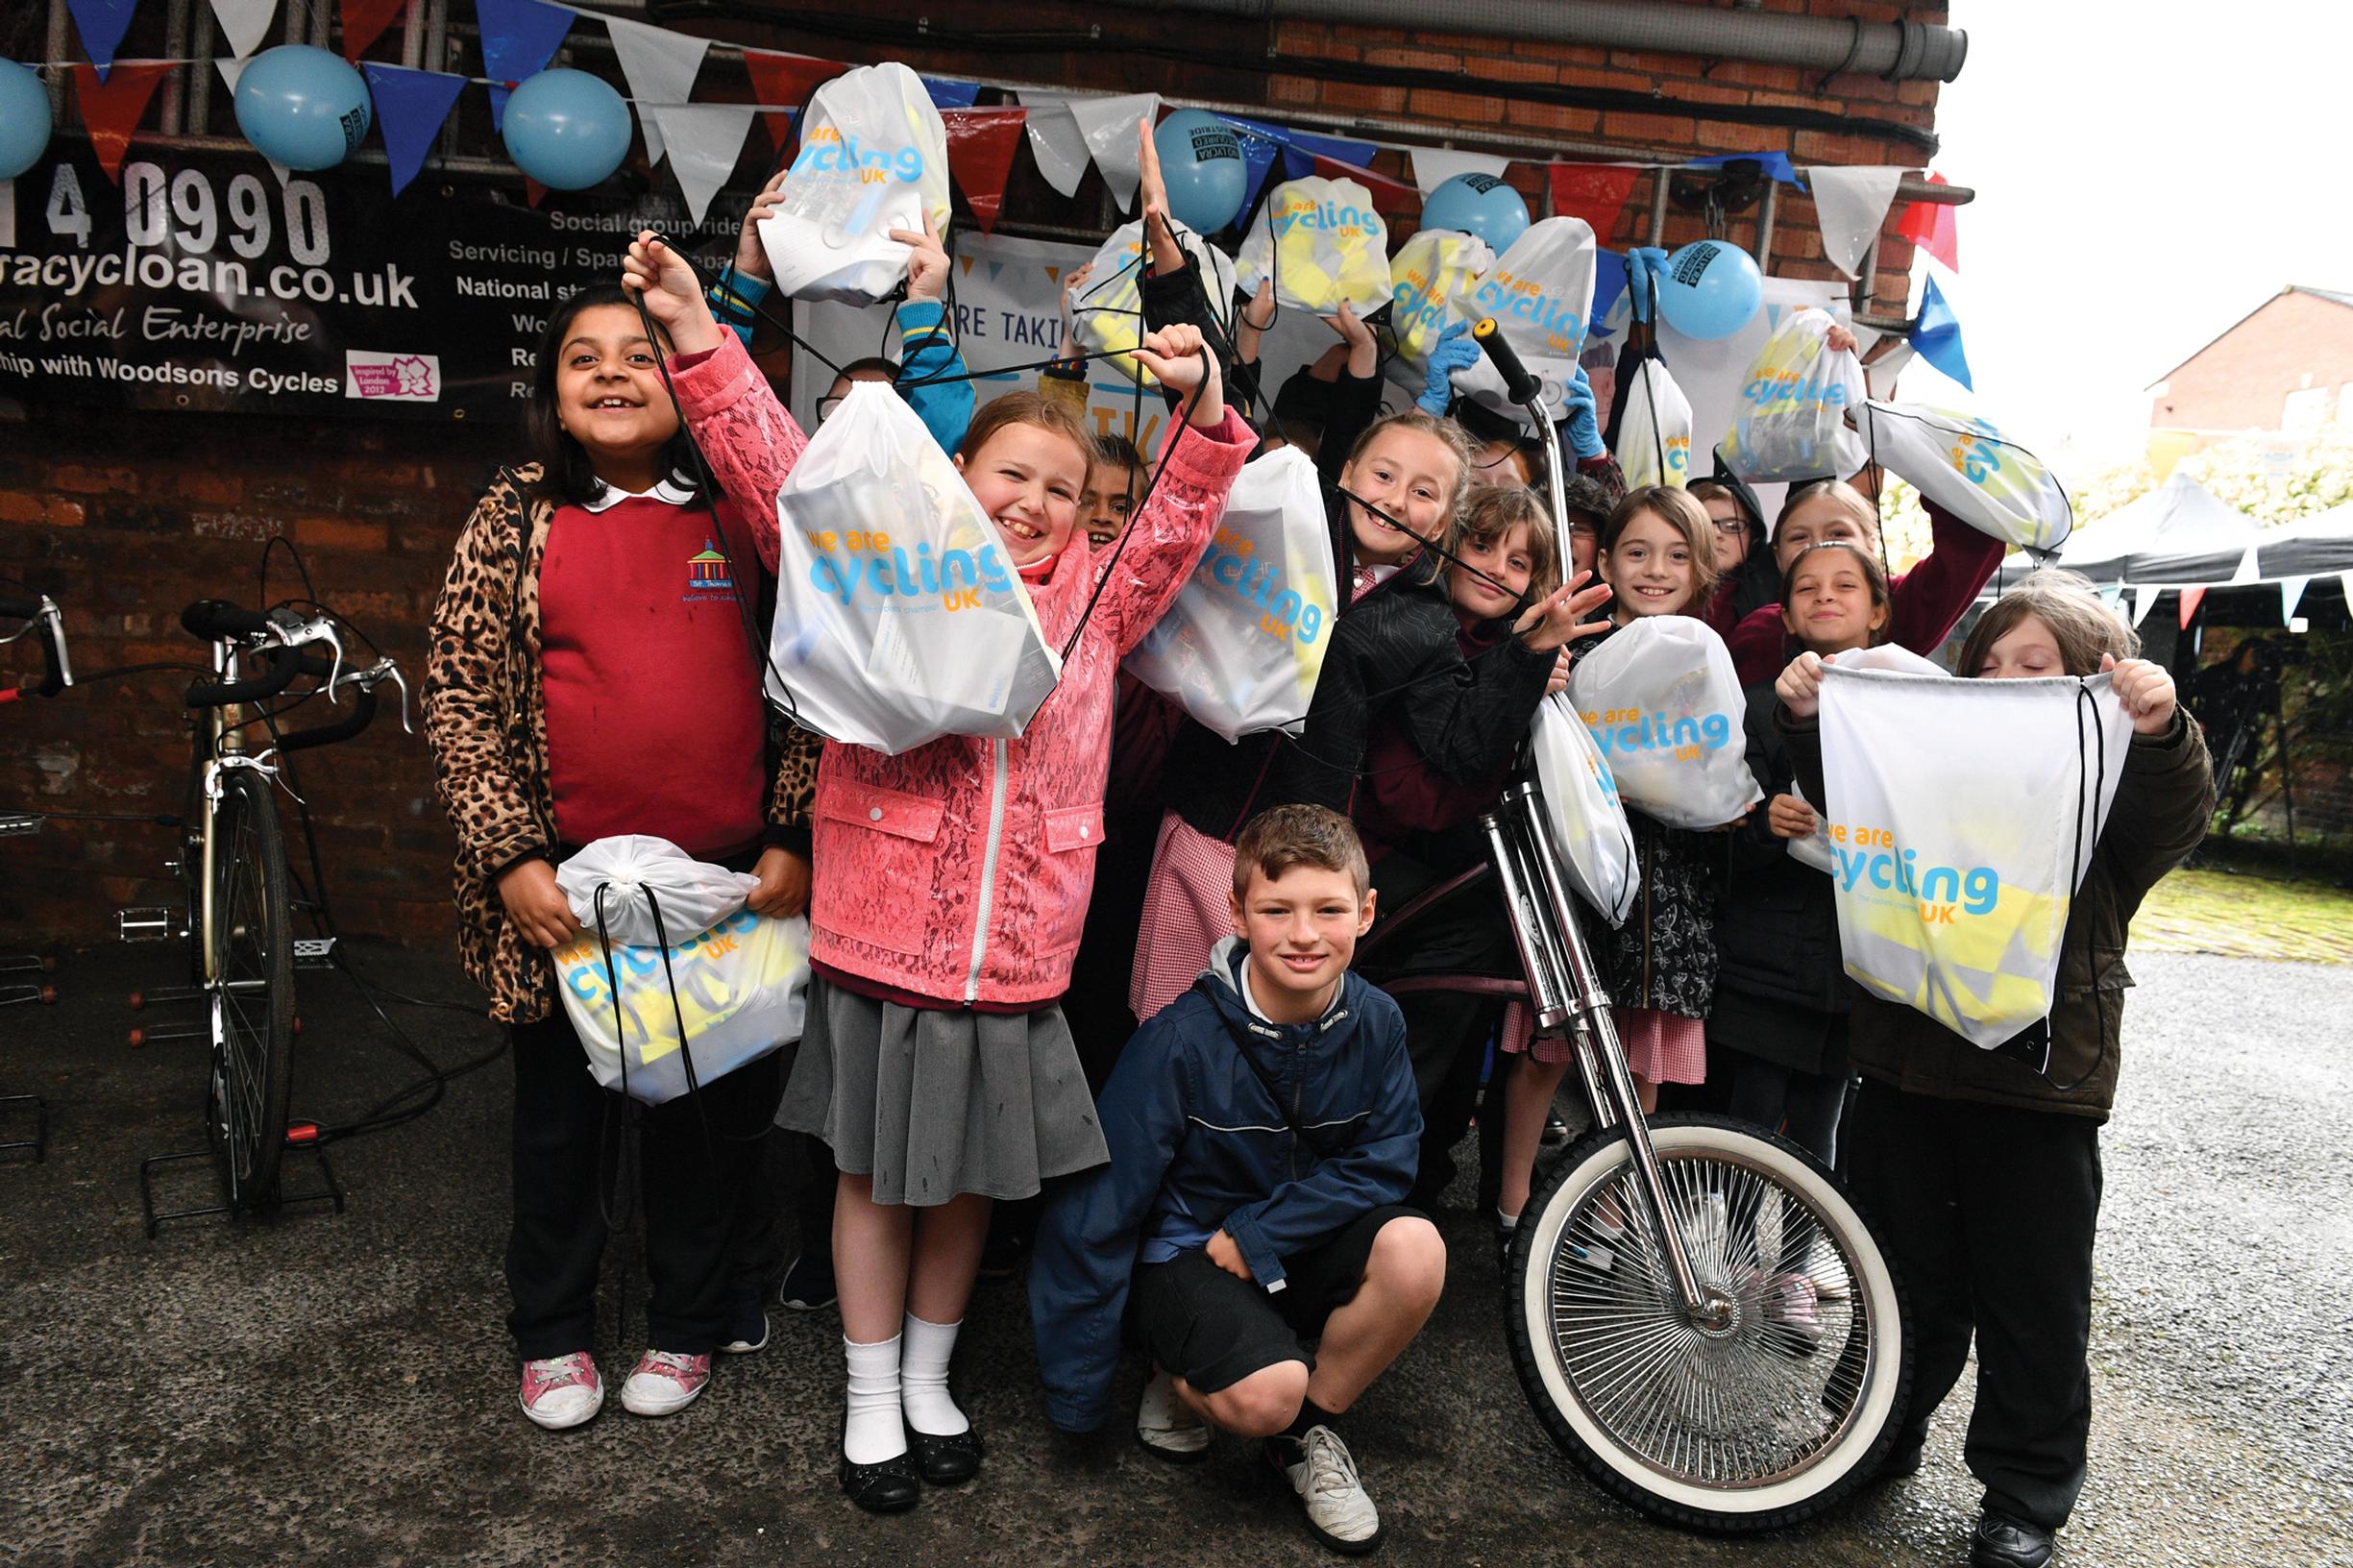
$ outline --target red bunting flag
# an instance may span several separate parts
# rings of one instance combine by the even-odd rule
[[[1417,187],[1360,165],[1353,164],[1316,153],[1313,157],[1313,171],[1316,176],[1328,179],[1349,179],[1362,184],[1371,196],[1376,209],[1385,215],[1418,215],[1424,200]]]
[[[538,210],[550,189],[527,175],[524,179],[527,206],[533,210]]]
[[[1588,224],[1601,246],[1608,247],[1621,213],[1634,183],[1643,170],[1629,166],[1561,163],[1552,163],[1548,168],[1554,215],[1575,216]]]
[[[759,103],[768,106],[804,106],[819,86],[852,68],[846,63],[798,55],[747,50],[743,57]],[[779,155],[791,143],[793,116],[780,112],[771,112],[764,117]]]
[[[999,214],[1003,194],[1017,151],[1023,140],[1026,110],[1017,107],[943,110],[951,176],[965,196],[982,234],[991,233]]]
[[[158,84],[176,66],[167,62],[116,62],[102,83],[94,66],[81,64],[73,66],[80,113],[91,139],[92,149],[109,179],[118,184],[131,135],[143,115]]]
[[[2188,630],[2207,592],[2206,586],[2186,587],[2180,591],[2178,608],[2178,624],[2181,630]]]
[[[355,65],[388,26],[407,6],[409,0],[342,0],[343,56]]]
[[[1909,204],[1898,229],[1899,233],[1941,262],[1949,271],[1958,273],[1957,226],[1957,208],[1953,205],[1916,201]],[[1926,183],[1940,185],[1949,184],[1941,174],[1930,172]]]

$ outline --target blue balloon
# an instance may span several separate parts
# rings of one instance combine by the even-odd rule
[[[529,77],[514,89],[505,108],[502,135],[512,159],[527,176],[552,190],[576,190],[594,186],[609,177],[626,157],[633,130],[629,106],[610,85],[594,75],[571,69],[552,69]]]
[[[1737,247],[1713,239],[1693,242],[1673,253],[1656,278],[1659,312],[1667,324],[1695,341],[1727,338],[1746,326],[1761,306],[1762,279],[1753,257]]]
[[[239,75],[234,99],[235,119],[249,141],[265,156],[287,168],[306,171],[324,170],[341,163],[365,136],[371,122],[370,100],[362,74],[327,49],[305,45],[282,45],[257,55]]]
[[[49,99],[36,72],[16,61],[0,59],[0,181],[11,180],[28,170],[43,154],[52,130]]]
[[[1182,109],[1170,114],[1154,131],[1154,140],[1168,197],[1170,215],[1185,227],[1204,234],[1214,233],[1232,223],[1240,210],[1247,191],[1247,170],[1238,139],[1232,127],[1211,112]]]
[[[1467,232],[1482,239],[1500,257],[1531,224],[1524,199],[1508,184],[1489,174],[1468,173],[1450,178],[1434,189],[1426,200],[1421,216],[1420,227]]]

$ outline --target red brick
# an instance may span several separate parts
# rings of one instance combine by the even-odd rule
[[[241,500],[241,481],[235,475],[205,470],[183,471],[175,479],[173,486],[174,493],[188,500],[215,505],[231,505]]]
[[[49,481],[53,488],[76,493],[96,494],[111,493],[135,494],[141,489],[138,470],[125,467],[96,468],[75,465],[61,465],[49,469]]]
[[[1411,113],[1435,119],[1466,124],[1497,122],[1503,118],[1504,103],[1498,98],[1472,93],[1417,88],[1410,93],[1409,105]]]
[[[1456,73],[1460,71],[1463,62],[1459,54],[1420,48],[1401,47],[1378,47],[1365,50],[1362,60],[1369,64],[1409,69]]]
[[[1711,82],[1673,83],[1668,90],[1669,96],[1680,102],[1721,105],[1739,105],[1749,103],[1751,94],[1748,89],[1735,86],[1718,85]]]
[[[1605,134],[1613,138],[1651,146],[1680,147],[1694,144],[1698,129],[1692,118],[1675,115],[1613,111],[1605,113],[1603,123]]]
[[[1759,90],[1752,93],[1751,100],[1754,106],[1834,111],[1838,107],[1835,100],[1777,91]]]
[[[1495,57],[1465,57],[1464,65],[1471,76],[1493,80],[1531,83],[1551,83],[1558,80],[1559,68],[1548,62],[1538,61]]]
[[[385,524],[322,516],[305,516],[296,519],[294,532],[296,542],[306,549],[383,551],[388,543]]]
[[[1365,45],[1401,44],[1407,41],[1407,34],[1401,29],[1360,26],[1349,24],[1336,24],[1332,29],[1334,37],[1342,41]]]
[[[1336,39],[1325,29],[1302,23],[1284,23],[1278,34],[1274,48],[1278,55],[1347,61],[1356,61],[1361,56],[1358,45]]]
[[[37,496],[12,492],[0,493],[0,522],[37,524],[53,527],[80,527],[84,520],[84,509],[81,503],[54,496]]]
[[[1402,114],[1406,109],[1407,89],[1394,87],[1378,87],[1354,83],[1325,83],[1321,90],[1321,100],[1324,107],[1336,111],[1359,113]]]
[[[1558,80],[1564,86],[1615,90],[1628,88],[1634,86],[1624,77],[1606,69],[1564,64],[1558,71]]]
[[[1512,51],[1515,56],[1554,61],[1557,63],[1599,67],[1607,64],[1607,51],[1599,47],[1549,40],[1523,39],[1513,41]]]
[[[1276,105],[1309,106],[1318,102],[1319,85],[1311,79],[1279,76],[1269,79],[1269,100]]]
[[[1639,51],[1613,51],[1607,57],[1608,64],[1622,73],[1642,76],[1671,78],[1696,77],[1706,62],[1694,56]]]
[[[1513,128],[1582,135],[1599,132],[1601,114],[1596,110],[1548,104],[1513,104],[1508,109],[1508,121]]]
[[[1449,51],[1460,55],[1491,55],[1517,47],[1513,41],[1489,35],[1459,34],[1430,30],[1415,30],[1411,36],[1413,41],[1427,48]]]
[[[1736,153],[1758,153],[1787,149],[1791,133],[1777,128],[1745,125],[1727,122],[1710,122],[1703,138],[1704,152],[1708,154]]]
[[[1755,89],[1793,91],[1811,82],[1795,66],[1748,61],[1727,61],[1710,74],[1710,80],[1731,82]]]

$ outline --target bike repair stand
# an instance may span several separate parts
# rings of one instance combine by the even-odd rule
[[[0,974],[35,974],[44,979],[0,981],[0,1006],[38,1003],[51,1004],[57,1000],[57,989],[44,977],[54,971],[55,959],[42,954],[0,955]],[[0,1155],[31,1149],[31,1163],[45,1162],[48,1124],[45,1101],[39,1094],[0,1094],[0,1118],[31,1115],[36,1124],[32,1139],[0,1141]],[[0,813],[0,837],[37,834],[43,820],[35,814]]]
[[[218,1178],[218,1163],[214,1150],[207,1150],[153,1156],[142,1159],[139,1168],[139,1189],[145,1235],[152,1241],[164,1222],[217,1214],[234,1216],[241,1212],[229,1202],[226,1182],[220,1184],[222,1203],[160,1212],[155,1206],[153,1174],[157,1166],[195,1161],[212,1162]],[[271,1209],[273,1213],[297,1205],[331,1203],[337,1215],[346,1212],[346,1197],[330,1163],[315,1141],[320,1131],[314,1122],[295,1122],[288,1125],[282,1164],[282,1183],[284,1159],[299,1152],[309,1154],[316,1163],[322,1185],[318,1189],[300,1193],[282,1192]]]

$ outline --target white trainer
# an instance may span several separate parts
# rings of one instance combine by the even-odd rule
[[[1201,1459],[1208,1450],[1211,1435],[1209,1428],[1176,1391],[1172,1375],[1157,1369],[1143,1390],[1137,1416],[1136,1434],[1140,1446],[1157,1457],[1172,1462],[1189,1463]]]
[[[1283,1471],[1304,1506],[1310,1530],[1331,1550],[1354,1556],[1370,1553],[1379,1545],[1383,1531],[1376,1507],[1365,1492],[1352,1457],[1342,1439],[1327,1426],[1311,1426],[1295,1445],[1274,1440],[1268,1444],[1269,1460]],[[1282,1450],[1288,1449],[1297,1457],[1287,1461]]]

